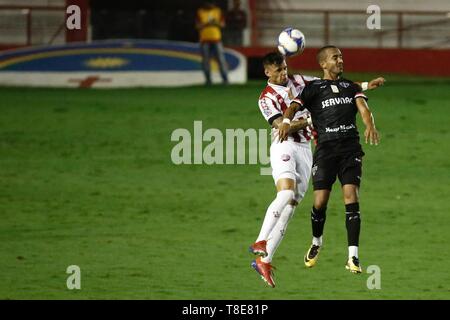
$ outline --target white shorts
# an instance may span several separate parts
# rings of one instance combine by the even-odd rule
[[[303,198],[307,190],[311,173],[312,161],[312,153],[310,143],[299,143],[287,140],[281,143],[273,142],[270,148],[270,159],[272,170],[272,175],[275,183],[275,185],[280,178],[288,178],[296,181],[297,186],[296,191],[296,198]]]

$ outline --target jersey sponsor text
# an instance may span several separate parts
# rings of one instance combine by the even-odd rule
[[[351,104],[353,100],[353,98],[347,97],[339,97],[335,98],[332,98],[322,101],[322,109],[327,107],[342,104]]]

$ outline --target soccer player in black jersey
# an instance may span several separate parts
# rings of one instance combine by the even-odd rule
[[[283,124],[279,129],[280,141],[285,140],[290,126],[290,121],[298,110],[306,108],[311,112],[313,125],[317,133],[317,144],[313,158],[313,165],[312,170],[314,193],[314,204],[311,212],[313,239],[312,244],[305,256],[304,260],[306,267],[312,267],[316,264],[322,243],[322,237],[326,216],[326,210],[332,187],[337,176],[341,182],[346,212],[346,224],[349,253],[346,268],[353,273],[361,273],[362,269],[359,262],[358,253],[360,227],[359,190],[362,173],[362,159],[364,153],[360,144],[358,132],[356,125],[356,115],[359,111],[366,128],[364,134],[365,142],[377,145],[379,141],[379,135],[376,129],[373,117],[366,102],[367,98],[362,92],[361,87],[352,81],[340,77],[343,71],[343,59],[342,54],[338,48],[333,46],[327,46],[320,49],[317,55],[318,62],[324,72],[323,79],[312,81],[305,88],[299,97],[292,102],[284,114]]]

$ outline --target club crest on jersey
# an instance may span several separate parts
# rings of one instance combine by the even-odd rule
[[[281,157],[282,160],[285,161],[285,162],[290,160],[290,156],[286,154],[283,154]]]
[[[339,82],[339,85],[344,88],[348,88],[350,85],[350,83],[346,82]]]
[[[337,86],[336,85],[332,85],[330,86],[331,88],[333,93],[339,93],[339,90]]]

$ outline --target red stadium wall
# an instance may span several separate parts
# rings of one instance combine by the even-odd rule
[[[450,76],[450,50],[400,49],[344,48],[343,48],[341,50],[344,56],[345,70],[351,72],[375,72],[394,73],[436,76]],[[301,56],[297,56],[289,59],[288,63],[290,68],[305,70],[315,70],[319,69],[315,57],[318,48],[307,48]],[[260,57],[275,49],[271,48],[233,48],[249,57]]]

